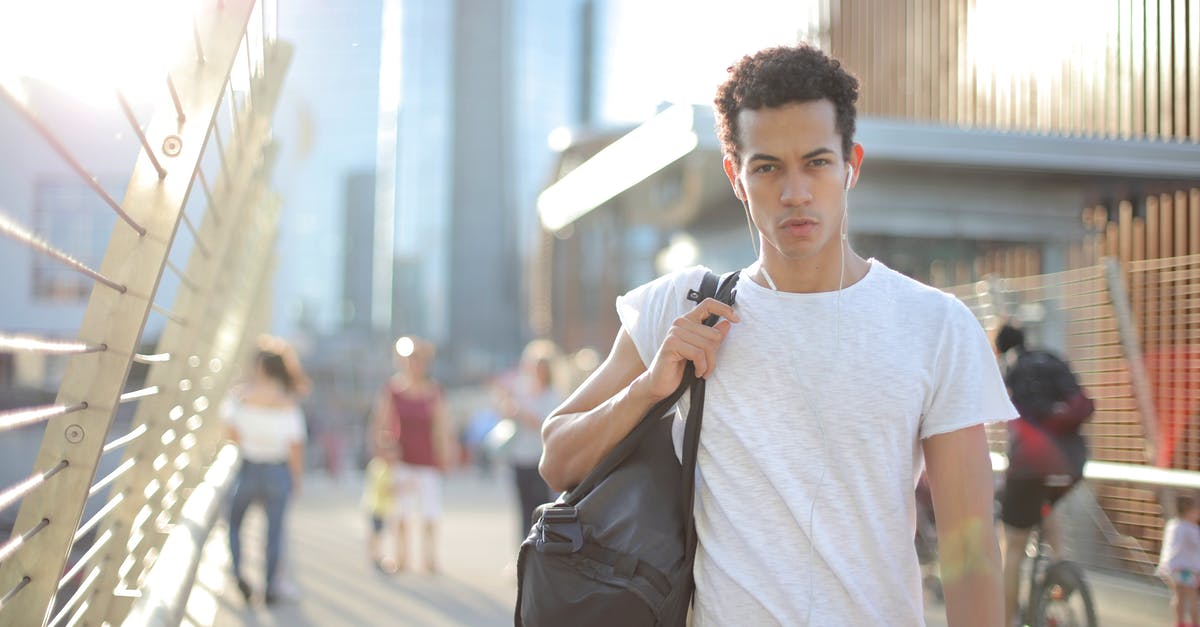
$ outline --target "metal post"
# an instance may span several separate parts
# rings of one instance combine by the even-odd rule
[[[1110,300],[1114,310],[1123,352],[1128,364],[1132,387],[1145,440],[1144,446],[1147,463],[1155,463],[1157,447],[1157,426],[1158,422],[1151,392],[1152,388],[1146,371],[1121,267],[1119,261],[1111,256],[1103,258]]]

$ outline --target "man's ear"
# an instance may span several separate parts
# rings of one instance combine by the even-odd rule
[[[737,166],[729,155],[723,156],[723,168],[731,185],[735,195],[740,200],[745,201],[746,196],[737,175]]]
[[[854,179],[848,182],[853,186],[857,179],[861,175],[862,169],[862,165],[864,158],[864,150],[861,144],[857,143],[853,143],[851,151],[848,160],[850,166],[853,167]]]

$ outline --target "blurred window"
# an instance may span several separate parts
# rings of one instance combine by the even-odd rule
[[[35,186],[35,201],[32,229],[35,235],[89,267],[98,270],[111,235],[115,215],[89,186],[78,180],[41,180]],[[45,303],[84,304],[94,284],[92,279],[39,252],[31,251],[33,256],[31,289],[33,299]]]

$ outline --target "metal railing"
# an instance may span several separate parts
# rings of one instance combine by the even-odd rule
[[[274,3],[259,4],[251,0],[201,0],[186,28],[171,40],[181,42],[150,117],[142,121],[122,93],[115,96],[141,148],[122,201],[118,203],[72,151],[68,134],[57,131],[17,94],[0,85],[0,100],[26,122],[118,217],[100,266],[93,269],[15,220],[0,206],[0,234],[95,281],[78,332],[71,338],[32,337],[0,329],[0,352],[62,356],[67,366],[54,403],[0,412],[0,437],[31,425],[45,430],[34,467],[26,480],[0,488],[0,508],[19,507],[12,535],[0,547],[0,624],[43,625],[114,624],[124,622],[149,581],[170,578],[150,575],[157,561],[172,551],[164,545],[169,532],[213,516],[184,516],[185,502],[203,492],[213,501],[211,485],[197,492],[222,443],[218,403],[267,322],[280,201],[267,189],[274,154],[269,127],[292,49],[276,35]],[[139,343],[151,312],[165,318],[154,352],[139,354]],[[177,276],[180,287],[169,305],[157,301],[164,271]],[[183,264],[169,260],[182,224],[191,248]],[[129,428],[114,433],[114,417],[122,404],[135,406]],[[189,198],[196,188],[203,192],[203,215],[188,214]],[[126,389],[134,363],[145,365],[145,383]],[[196,563],[172,563],[185,585]],[[228,452],[213,477],[229,476]],[[243,89],[235,89],[233,76],[244,78]],[[99,508],[87,508],[90,499],[103,499]],[[155,590],[156,600],[171,594]]]
[[[1160,547],[1163,521],[1170,508],[1167,496],[1177,489],[1200,490],[1200,474],[1185,466],[1171,468],[1154,466],[1162,438],[1159,411],[1162,399],[1156,396],[1155,372],[1148,371],[1126,282],[1146,279],[1141,266],[1122,268],[1115,258],[1105,258],[1101,264],[1057,273],[1006,278],[993,278],[947,289],[968,305],[987,328],[994,328],[1003,317],[1023,320],[1032,345],[1052,348],[1064,353],[1096,404],[1096,413],[1082,431],[1089,445],[1091,459],[1084,473],[1090,486],[1068,499],[1068,508],[1073,514],[1073,557],[1080,561],[1141,574],[1152,574]],[[995,467],[1007,446],[1007,430],[1003,424],[988,427]],[[1192,258],[1158,259],[1155,266],[1186,267],[1193,262]]]

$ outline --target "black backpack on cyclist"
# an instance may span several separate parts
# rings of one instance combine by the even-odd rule
[[[1059,437],[1078,432],[1079,428],[1094,412],[1094,404],[1084,391],[1068,364],[1054,353],[1043,350],[1029,350],[1021,353],[1006,377],[1006,382],[1011,392],[1012,400],[1022,417],[1052,434]]]
[[[692,515],[696,457],[706,381],[695,378],[693,365],[688,362],[681,384],[671,396],[656,404],[621,442],[573,489],[535,510],[535,522],[520,549],[518,560],[518,588],[515,615],[515,627],[571,626],[678,627],[685,625],[693,590],[692,567],[697,543]],[[689,290],[688,299],[697,302],[712,296],[732,306],[738,274],[734,272],[720,279],[707,272],[699,290]],[[689,389],[691,402],[685,429],[682,465],[675,455],[671,432],[675,404]],[[704,324],[716,324],[715,315]]]

